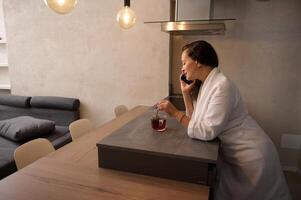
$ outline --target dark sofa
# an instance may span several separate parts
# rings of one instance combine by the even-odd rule
[[[80,115],[79,110],[80,103],[78,99],[58,97],[40,96],[32,96],[34,97],[11,95],[0,95],[0,120],[4,120],[13,118],[21,116],[30,116],[35,118],[44,119],[50,120],[55,122],[55,128],[53,131],[42,136],[50,141],[53,145],[56,150],[68,143],[72,141],[69,131],[68,127],[70,123],[78,119]],[[15,149],[27,141],[16,142],[0,136],[0,179],[4,178],[17,170],[13,157]]]

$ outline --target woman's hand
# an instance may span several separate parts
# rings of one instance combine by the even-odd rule
[[[194,87],[196,81],[195,80],[190,84],[185,83],[182,79],[181,81],[181,75],[180,78],[181,90],[183,94],[189,94]]]
[[[170,115],[174,117],[178,111],[178,110],[170,101],[166,100],[162,100],[156,104],[157,108],[161,111],[164,111]]]

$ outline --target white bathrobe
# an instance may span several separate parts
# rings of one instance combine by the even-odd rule
[[[216,188],[215,199],[220,200],[287,200],[291,198],[288,189],[280,164],[277,152],[274,145],[270,139],[259,126],[248,114],[238,90],[220,71],[218,68],[214,68],[208,76],[200,90],[188,128],[188,135],[192,138],[203,140],[211,140],[217,137],[221,140],[220,155],[218,167],[220,170],[220,175]]]

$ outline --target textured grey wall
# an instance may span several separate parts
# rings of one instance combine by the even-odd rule
[[[301,1],[295,0],[274,0],[266,1],[246,0],[242,1],[238,0],[215,0],[215,17],[233,17],[237,19],[234,23],[227,23],[227,32],[225,36],[180,36],[174,37],[174,52],[173,67],[174,65],[173,81],[176,92],[180,91],[178,83],[181,48],[184,44],[196,40],[206,40],[213,44],[217,51],[220,61],[220,67],[225,74],[237,84],[244,98],[250,113],[259,123],[269,135],[277,146],[283,164],[290,166],[297,166],[298,154],[298,150],[280,149],[279,146],[282,133],[293,134],[301,134],[301,81],[300,77],[301,71]]]
[[[82,117],[90,118],[98,125],[114,117],[113,112],[114,107],[119,104],[124,104],[131,108],[136,105],[141,104],[151,105],[160,99],[168,95],[168,66],[169,38],[167,34],[162,34],[159,29],[159,25],[149,25],[142,23],[145,21],[169,18],[169,0],[157,0],[153,1],[143,0],[132,0],[131,5],[138,17],[137,24],[131,29],[126,31],[120,29],[116,20],[116,14],[123,5],[123,0],[108,0],[104,1],[94,0],[79,0],[76,8],[70,13],[63,16],[55,13],[46,7],[43,0],[4,0],[4,11],[5,15],[9,50],[8,54],[10,63],[10,74],[13,94],[34,95],[49,95],[77,97],[81,100],[81,107]]]

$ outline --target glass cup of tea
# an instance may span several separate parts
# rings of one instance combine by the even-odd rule
[[[158,114],[157,114],[151,117],[151,125],[153,130],[160,132],[162,132],[166,130],[166,115]]]

